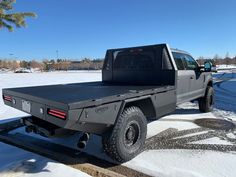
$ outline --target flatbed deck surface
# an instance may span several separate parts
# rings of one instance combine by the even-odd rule
[[[86,83],[82,83],[64,84],[58,85],[40,86],[32,87],[14,88],[4,89],[4,92],[14,96],[16,96],[38,102],[43,103],[45,100],[49,100],[51,103],[54,102],[65,104],[69,106],[69,109],[73,109],[81,107],[92,106],[99,102],[99,104],[106,102],[116,101],[134,97],[171,90],[174,89],[174,86],[150,86],[122,85],[118,85],[110,84],[102,82],[90,82]],[[47,105],[47,101],[45,103]]]

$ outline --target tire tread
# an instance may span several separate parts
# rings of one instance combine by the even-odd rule
[[[112,130],[109,131],[103,136],[102,141],[103,147],[105,152],[113,159],[114,159],[119,162],[125,162],[130,160],[134,157],[127,156],[123,157],[119,154],[119,151],[116,143],[117,143],[120,131],[121,126],[123,126],[125,119],[132,113],[141,114],[145,118],[145,122],[146,124],[146,119],[142,112],[138,107],[132,106],[130,107],[124,109],[124,110],[118,118],[116,123]],[[138,151],[137,154],[139,153]]]

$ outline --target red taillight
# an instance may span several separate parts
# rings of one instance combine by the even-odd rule
[[[12,101],[12,97],[10,96],[3,95],[3,99],[6,101],[12,102],[10,101]]]
[[[59,110],[52,109],[48,109],[47,113],[52,116],[62,119],[66,119],[66,113]]]

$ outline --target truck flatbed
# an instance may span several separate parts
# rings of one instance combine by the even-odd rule
[[[17,88],[3,89],[3,95],[4,103],[7,105],[28,113],[33,116],[21,120],[24,125],[26,125],[25,132],[33,132],[48,137],[68,136],[76,132],[83,132],[77,145],[80,148],[84,148],[89,139],[89,133],[101,135],[104,150],[111,158],[121,162],[125,162],[131,159],[141,152],[145,142],[147,131],[147,120],[160,118],[160,117],[175,111],[177,103],[195,100],[199,100],[199,109],[203,112],[208,112],[213,109],[214,99],[214,93],[211,72],[211,63],[206,62],[203,69],[187,52],[176,50],[171,51],[167,44],[156,45],[125,48],[107,50],[102,71],[102,81],[98,82],[80,83]]]
[[[18,97],[22,99],[27,99],[25,100],[41,103],[48,105],[53,105],[59,108],[66,110],[76,109],[95,106],[107,103],[112,102],[118,101],[131,98],[164,92],[175,89],[175,87],[166,85],[164,86],[149,86],[129,85],[113,84],[102,82],[91,82],[87,83],[80,83],[66,84],[54,85],[31,87],[16,88],[4,89],[2,94]]]

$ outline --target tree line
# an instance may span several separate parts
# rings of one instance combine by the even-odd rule
[[[84,58],[80,61],[76,60],[71,60],[61,59],[53,60],[55,59],[49,60],[46,59],[42,61],[32,60],[28,61],[24,60],[18,61],[14,60],[0,59],[0,69],[5,68],[3,69],[8,69],[14,71],[15,71],[21,68],[33,69],[37,69],[41,71],[63,70],[101,70],[103,65],[103,59],[94,59]],[[197,60],[200,65],[203,65],[205,61],[210,61],[215,65],[236,65],[236,55],[235,57],[231,57],[230,58],[228,54],[223,58],[216,55],[212,58],[208,58],[200,57]]]
[[[21,68],[32,69],[36,69],[42,71],[64,70],[101,70],[103,65],[103,59],[91,59],[85,58],[79,61],[65,60],[67,59],[47,60],[40,61],[34,60],[28,61],[24,60],[20,61],[12,60],[3,60],[5,59],[0,60],[0,69],[8,69],[14,71],[15,71]]]
[[[209,58],[199,57],[197,60],[200,65],[203,65],[205,61],[210,61],[215,65],[236,65],[236,56],[234,57],[230,57],[228,53],[227,53],[225,57],[220,57],[219,55],[215,55],[213,58]]]

